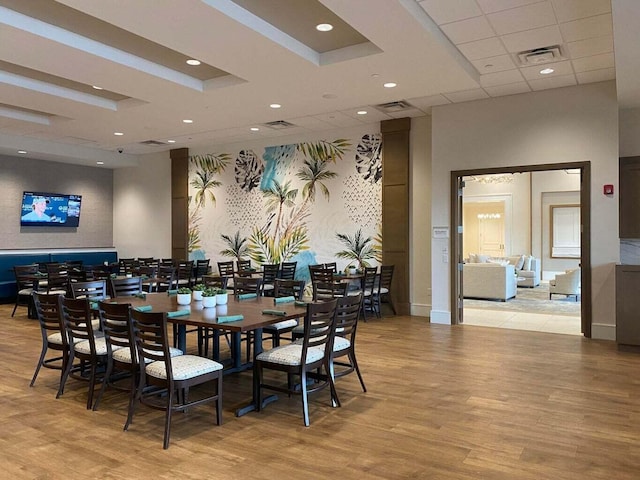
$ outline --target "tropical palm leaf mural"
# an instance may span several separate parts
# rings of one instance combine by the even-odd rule
[[[247,237],[241,237],[240,232],[236,231],[235,235],[233,237],[223,234],[219,235],[223,240],[228,247],[220,252],[220,254],[227,257],[232,257],[239,261],[249,255],[249,250],[247,242]]]
[[[372,237],[364,238],[361,228],[352,237],[346,234],[341,233],[337,233],[336,236],[340,242],[344,244],[347,248],[336,253],[336,257],[339,258],[350,260],[350,264],[356,262],[358,263],[358,267],[361,268],[371,266],[367,261],[375,258],[376,249],[374,245],[371,245]]]
[[[374,258],[378,263],[383,264],[383,243],[382,228],[382,224],[378,224],[377,232],[374,241]]]

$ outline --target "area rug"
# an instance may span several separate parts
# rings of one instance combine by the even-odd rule
[[[537,313],[559,315],[580,316],[581,312],[580,296],[575,302],[575,297],[566,297],[562,295],[554,295],[552,300],[549,300],[549,288],[548,283],[541,283],[538,287],[532,288],[528,288],[518,287],[516,297],[505,302],[499,301],[468,299],[464,299],[464,308],[469,308],[523,312]]]

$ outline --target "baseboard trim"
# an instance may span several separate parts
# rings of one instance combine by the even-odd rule
[[[606,324],[592,323],[591,332],[591,339],[607,340],[616,341],[616,325]]]
[[[445,311],[431,310],[430,317],[430,323],[439,324],[451,325],[451,315],[449,311]]]
[[[410,313],[412,316],[429,317],[430,317],[431,305],[427,304],[417,304],[413,303],[410,307]]]

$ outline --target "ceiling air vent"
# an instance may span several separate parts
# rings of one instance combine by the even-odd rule
[[[375,108],[381,111],[386,113],[390,113],[402,111],[411,109],[415,109],[415,107],[407,102],[402,100],[398,101],[395,101],[377,105],[375,105]]]
[[[151,146],[163,146],[167,144],[165,143],[160,141],[154,140],[146,140],[148,141],[143,141],[139,143],[141,144]]]
[[[517,55],[519,61],[521,65],[537,65],[557,61],[563,58],[559,46],[553,46],[549,47],[546,47],[520,52]]]
[[[268,122],[263,124],[263,126],[274,129],[279,130],[287,129],[293,127],[295,127],[295,125],[289,122],[282,120],[278,120],[276,121]]]

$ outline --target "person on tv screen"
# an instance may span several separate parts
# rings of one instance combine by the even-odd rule
[[[45,213],[49,202],[45,197],[39,196],[34,196],[32,202],[32,211],[22,216],[22,221],[41,222],[51,222],[52,218]]]

